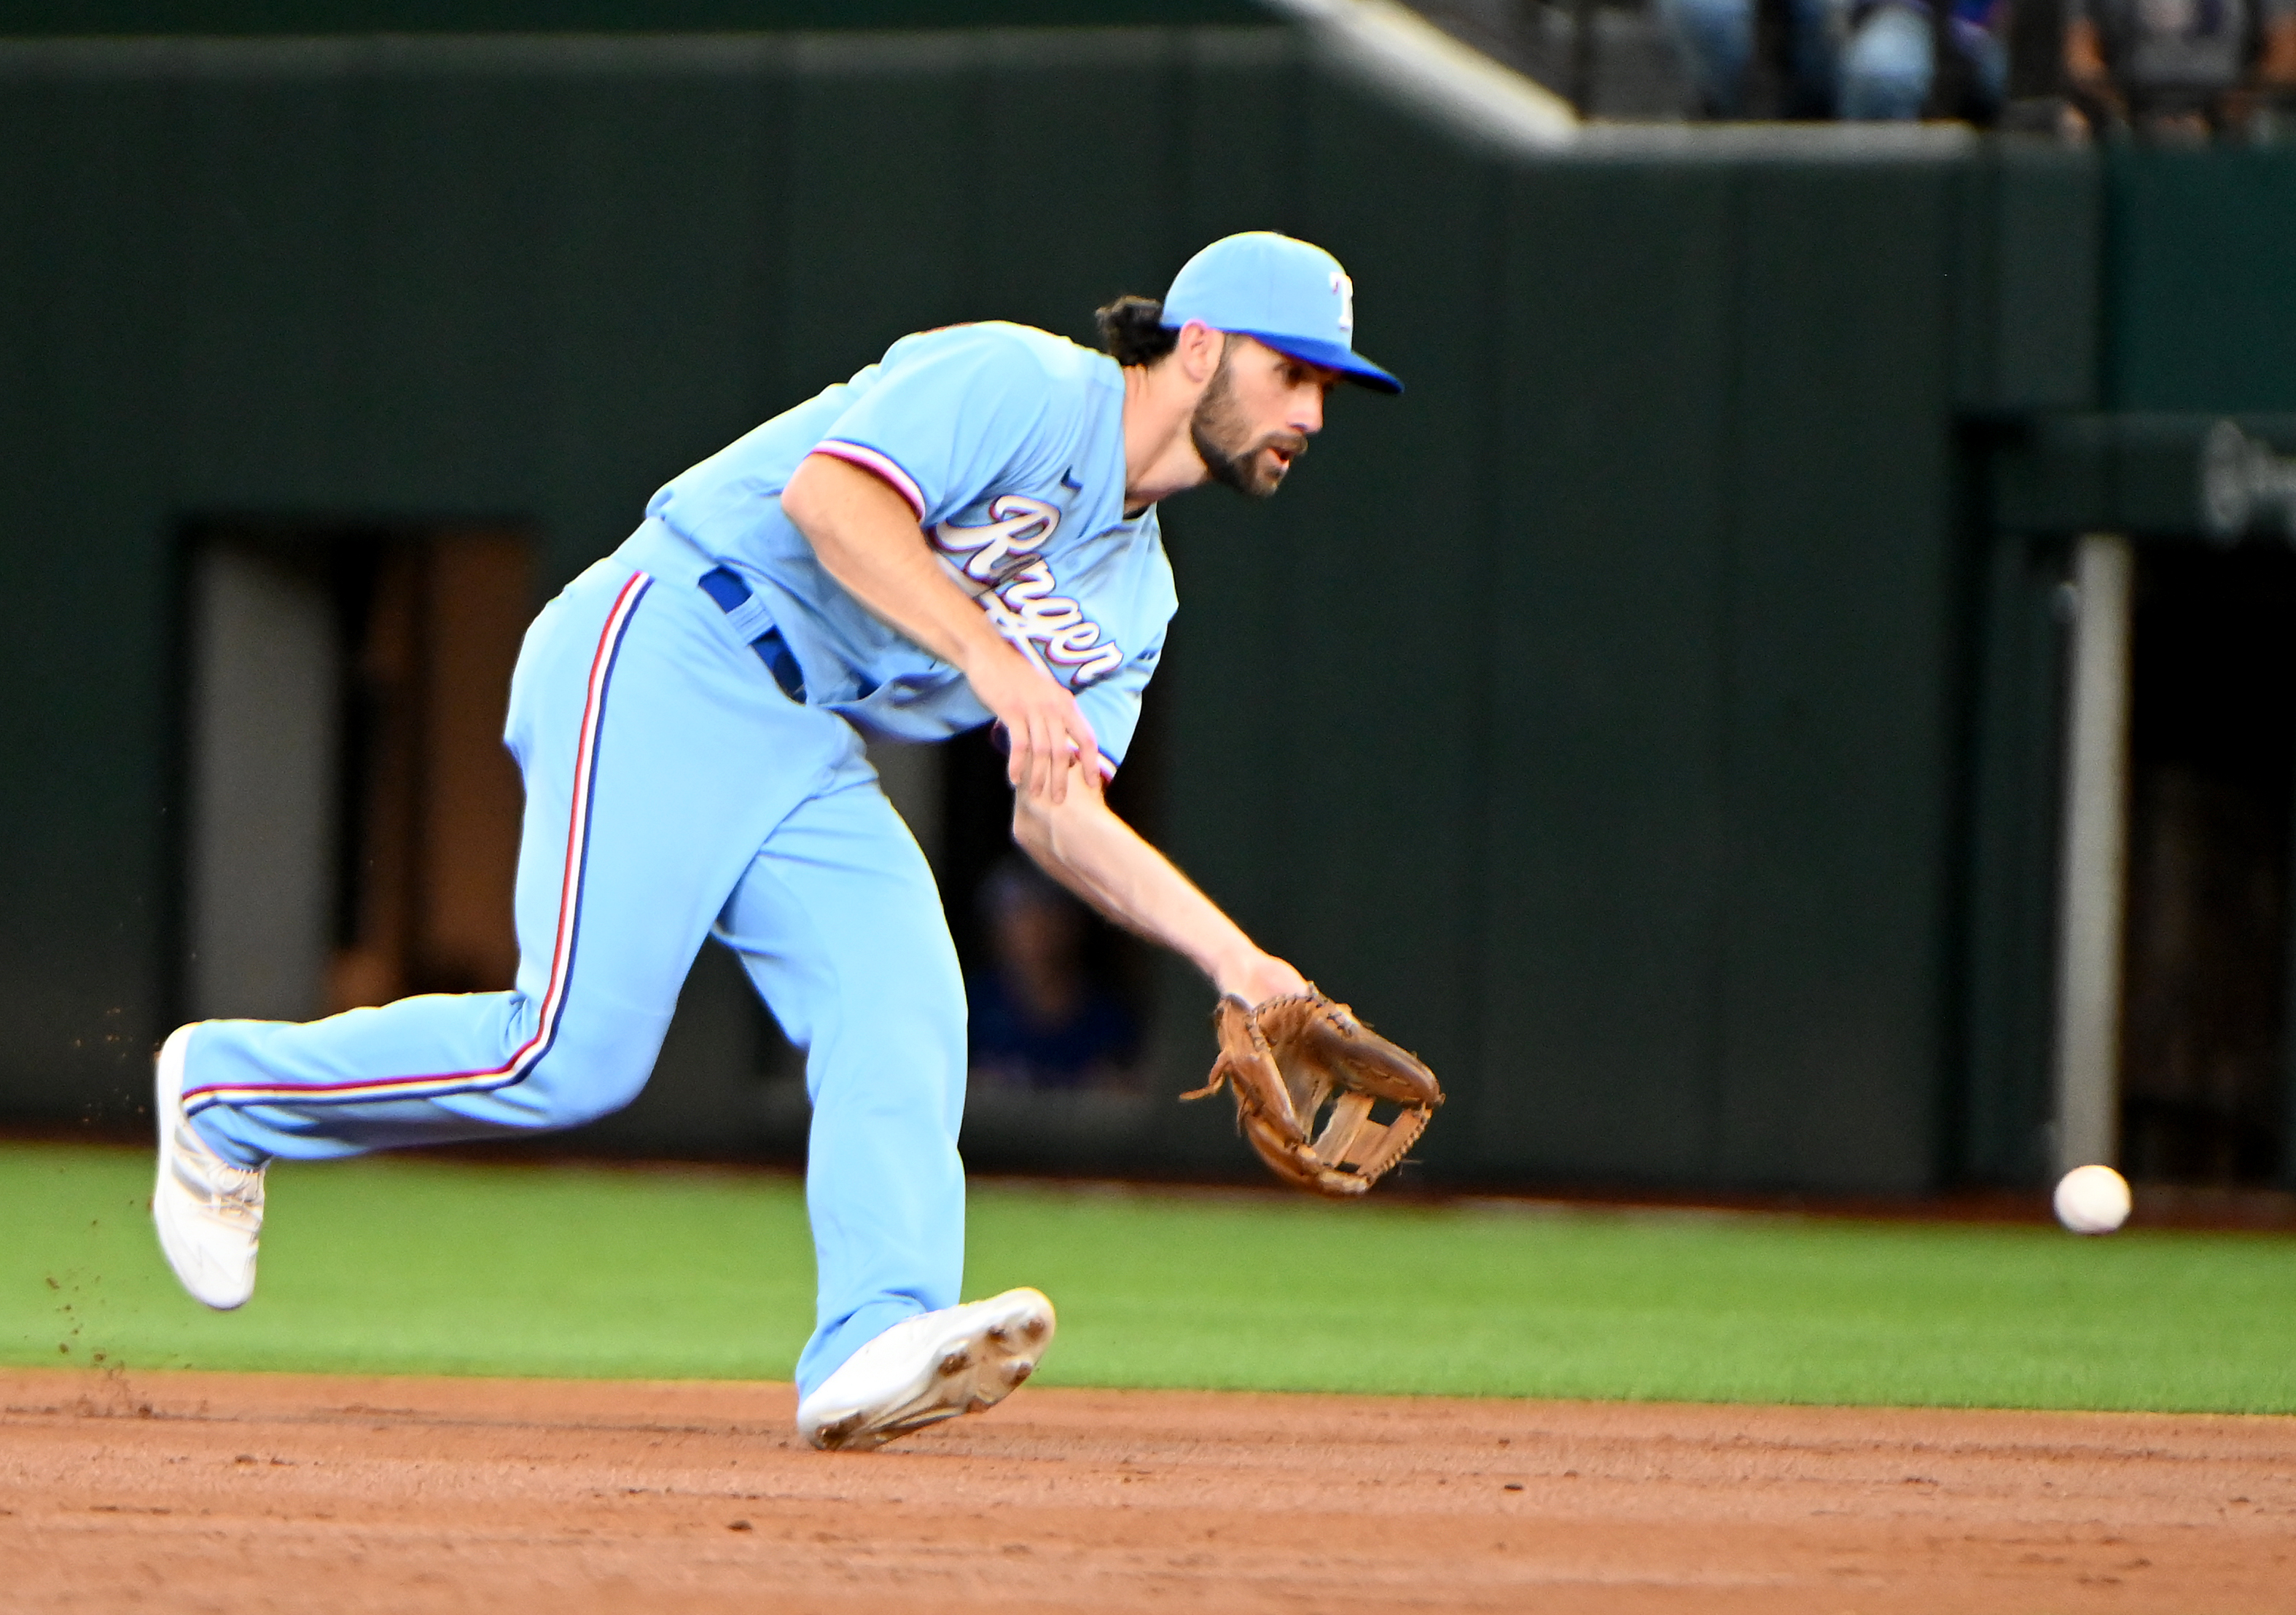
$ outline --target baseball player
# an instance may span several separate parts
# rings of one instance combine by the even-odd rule
[[[688,970],[706,935],[734,949],[791,1042],[805,1050],[812,1111],[806,1192],[819,1271],[816,1326],[797,1365],[800,1431],[818,1447],[868,1447],[928,1422],[991,1406],[1029,1374],[1055,1328],[1051,1302],[1029,1288],[960,1306],[965,1187],[956,1145],[965,1078],[965,1004],[931,871],[864,756],[865,736],[931,741],[991,721],[1008,742],[1016,840],[1048,872],[1107,914],[1192,959],[1221,991],[1250,1004],[1306,990],[1299,971],[1264,951],[1105,806],[1177,604],[1156,504],[1206,480],[1268,496],[1321,427],[1327,391],[1343,379],[1399,392],[1395,378],[1352,352],[1352,285],[1328,253],[1278,234],[1218,240],[1186,263],[1160,302],[1128,297],[1101,312],[1108,355],[1013,324],[966,324],[904,337],[876,364],[765,423],[660,489],[633,537],[573,581],[530,625],[512,682],[505,740],[523,775],[526,799],[514,907],[521,957],[512,991],[412,998],[304,1024],[215,1020],[177,1029],[156,1061],[159,1171],[152,1209],[163,1252],[189,1292],[213,1308],[238,1308],[253,1291],[266,1164],[570,1127],[625,1106],[646,1082]]]

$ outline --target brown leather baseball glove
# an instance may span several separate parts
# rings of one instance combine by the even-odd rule
[[[1399,1161],[1443,1100],[1439,1082],[1423,1062],[1357,1021],[1349,1007],[1311,988],[1307,995],[1274,998],[1256,1007],[1232,995],[1222,997],[1214,1015],[1221,1049],[1206,1086],[1182,1097],[1205,1098],[1227,1085],[1238,1103],[1240,1128],[1276,1176],[1297,1186],[1332,1196],[1360,1195]],[[1383,1124],[1371,1117],[1375,1101],[1391,1101],[1400,1111]],[[1331,1114],[1316,1132],[1316,1118],[1329,1101]]]

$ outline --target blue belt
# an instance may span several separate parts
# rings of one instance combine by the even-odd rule
[[[801,668],[777,626],[769,625],[749,642],[785,695],[793,701],[802,702],[806,695]],[[737,572],[729,567],[720,566],[699,578],[699,586],[722,611],[736,619],[760,614],[752,603],[752,592]]]

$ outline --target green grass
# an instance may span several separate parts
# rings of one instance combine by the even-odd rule
[[[2144,1231],[2087,1241],[2042,1229],[1607,1211],[1540,1212],[990,1185],[972,1195],[969,1295],[1032,1282],[1055,1296],[1063,1322],[1046,1382],[1589,1398],[2296,1413],[2296,1239]],[[0,1362],[306,1371],[661,1377],[786,1377],[810,1321],[811,1264],[798,1185],[774,1176],[670,1170],[467,1166],[390,1160],[274,1168],[259,1295],[238,1315],[209,1315],[174,1288],[148,1231],[148,1158],[126,1151],[15,1145],[0,1153]]]

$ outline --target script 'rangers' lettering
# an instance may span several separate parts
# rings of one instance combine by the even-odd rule
[[[977,599],[999,631],[1040,666],[1048,661],[1068,670],[1068,683],[1078,689],[1120,668],[1125,653],[1072,598],[1061,594],[1051,568],[1037,553],[1056,531],[1062,517],[1058,506],[1023,495],[999,495],[988,506],[989,522],[975,527],[943,521],[931,531],[932,541],[964,587]]]

